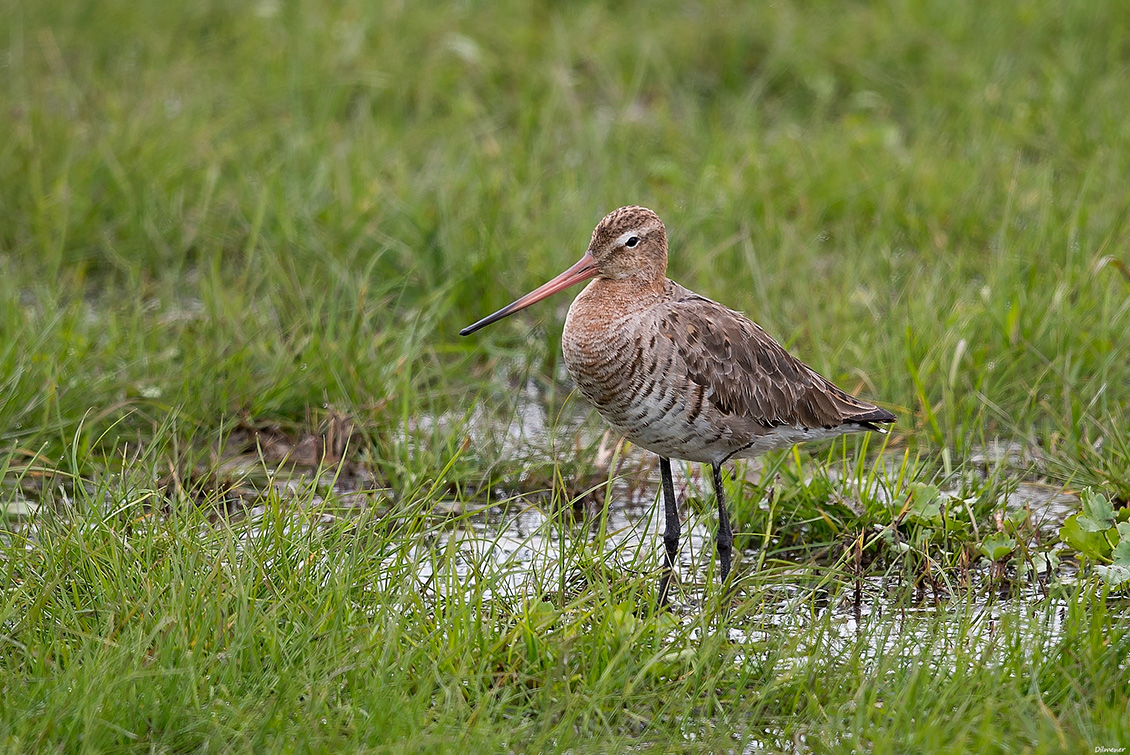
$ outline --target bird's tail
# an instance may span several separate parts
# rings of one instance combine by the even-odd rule
[[[888,430],[882,426],[894,423],[897,419],[895,415],[889,411],[879,407],[871,405],[867,405],[867,410],[852,414],[844,418],[846,422],[855,423],[868,430],[884,433]]]

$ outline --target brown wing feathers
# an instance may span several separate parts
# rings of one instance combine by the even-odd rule
[[[708,400],[722,413],[745,417],[767,427],[786,425],[814,428],[832,428],[848,422],[866,425],[894,421],[894,416],[885,410],[851,397],[791,355],[757,325],[741,314],[703,297],[692,295],[671,302],[659,325],[661,333],[671,340],[686,366],[689,379],[709,390]]]

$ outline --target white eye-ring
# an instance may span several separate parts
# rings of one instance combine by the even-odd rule
[[[624,245],[629,248],[634,247],[639,243],[640,238],[636,236],[632,236],[626,240]]]

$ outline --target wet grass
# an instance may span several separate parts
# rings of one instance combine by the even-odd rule
[[[1080,582],[1051,599],[1003,601],[979,587],[933,611],[919,610],[897,580],[868,584],[858,620],[836,607],[847,570],[806,568],[784,577],[769,570],[748,574],[734,608],[724,617],[715,598],[685,613],[653,615],[655,559],[650,551],[628,556],[627,568],[582,527],[541,533],[561,546],[547,556],[566,578],[564,590],[507,584],[494,556],[475,556],[442,535],[468,519],[434,523],[435,495],[403,500],[394,514],[342,509],[333,499],[271,495],[248,517],[217,516],[217,502],[207,500],[156,512],[144,475],[88,488],[62,516],[42,516],[33,537],[8,535],[4,566],[7,589],[0,619],[6,628],[3,731],[8,749],[36,751],[50,741],[81,749],[239,749],[591,750],[631,746],[712,752],[758,741],[777,749],[1003,751],[1018,744],[1037,751],[1067,751],[1125,740],[1127,636],[1121,611],[1091,582]]]
[[[1125,603],[1031,514],[1005,503],[1021,482],[1104,492],[1120,508],[1130,496],[1130,236],[1127,18],[1118,3],[669,4],[437,6],[294,2],[0,4],[0,517],[0,741],[7,750],[383,749],[388,750],[742,750],[753,740],[772,750],[1066,751],[1130,745]],[[821,372],[900,415],[883,452],[855,441],[774,456],[728,477],[740,544],[747,548],[737,600],[727,613],[685,575],[686,615],[654,617],[655,548],[618,549],[558,515],[595,517],[627,487],[654,484],[590,417],[576,430],[558,350],[566,296],[465,340],[455,332],[572,263],[602,213],[627,202],[652,206],[669,225],[673,278],[747,313]],[[516,591],[493,559],[469,559],[450,532],[482,523],[465,508],[543,506],[556,553]],[[547,454],[476,429],[522,413],[526,390],[547,410]],[[296,460],[350,485],[272,486]],[[691,484],[686,515],[710,523],[710,498]],[[764,615],[792,617],[765,630]]]

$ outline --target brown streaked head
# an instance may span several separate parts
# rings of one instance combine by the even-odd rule
[[[666,273],[668,248],[665,227],[659,217],[651,210],[638,206],[626,206],[613,211],[604,217],[594,230],[587,253],[594,257],[600,277],[614,279],[633,277],[642,277],[649,280],[664,278]]]
[[[639,278],[646,282],[662,281],[665,277],[667,261],[667,242],[665,228],[658,216],[650,210],[639,206],[626,206],[613,211],[604,217],[594,229],[588,250],[577,263],[553,279],[505,307],[460,331],[465,336],[575,284],[596,277],[610,279]]]

